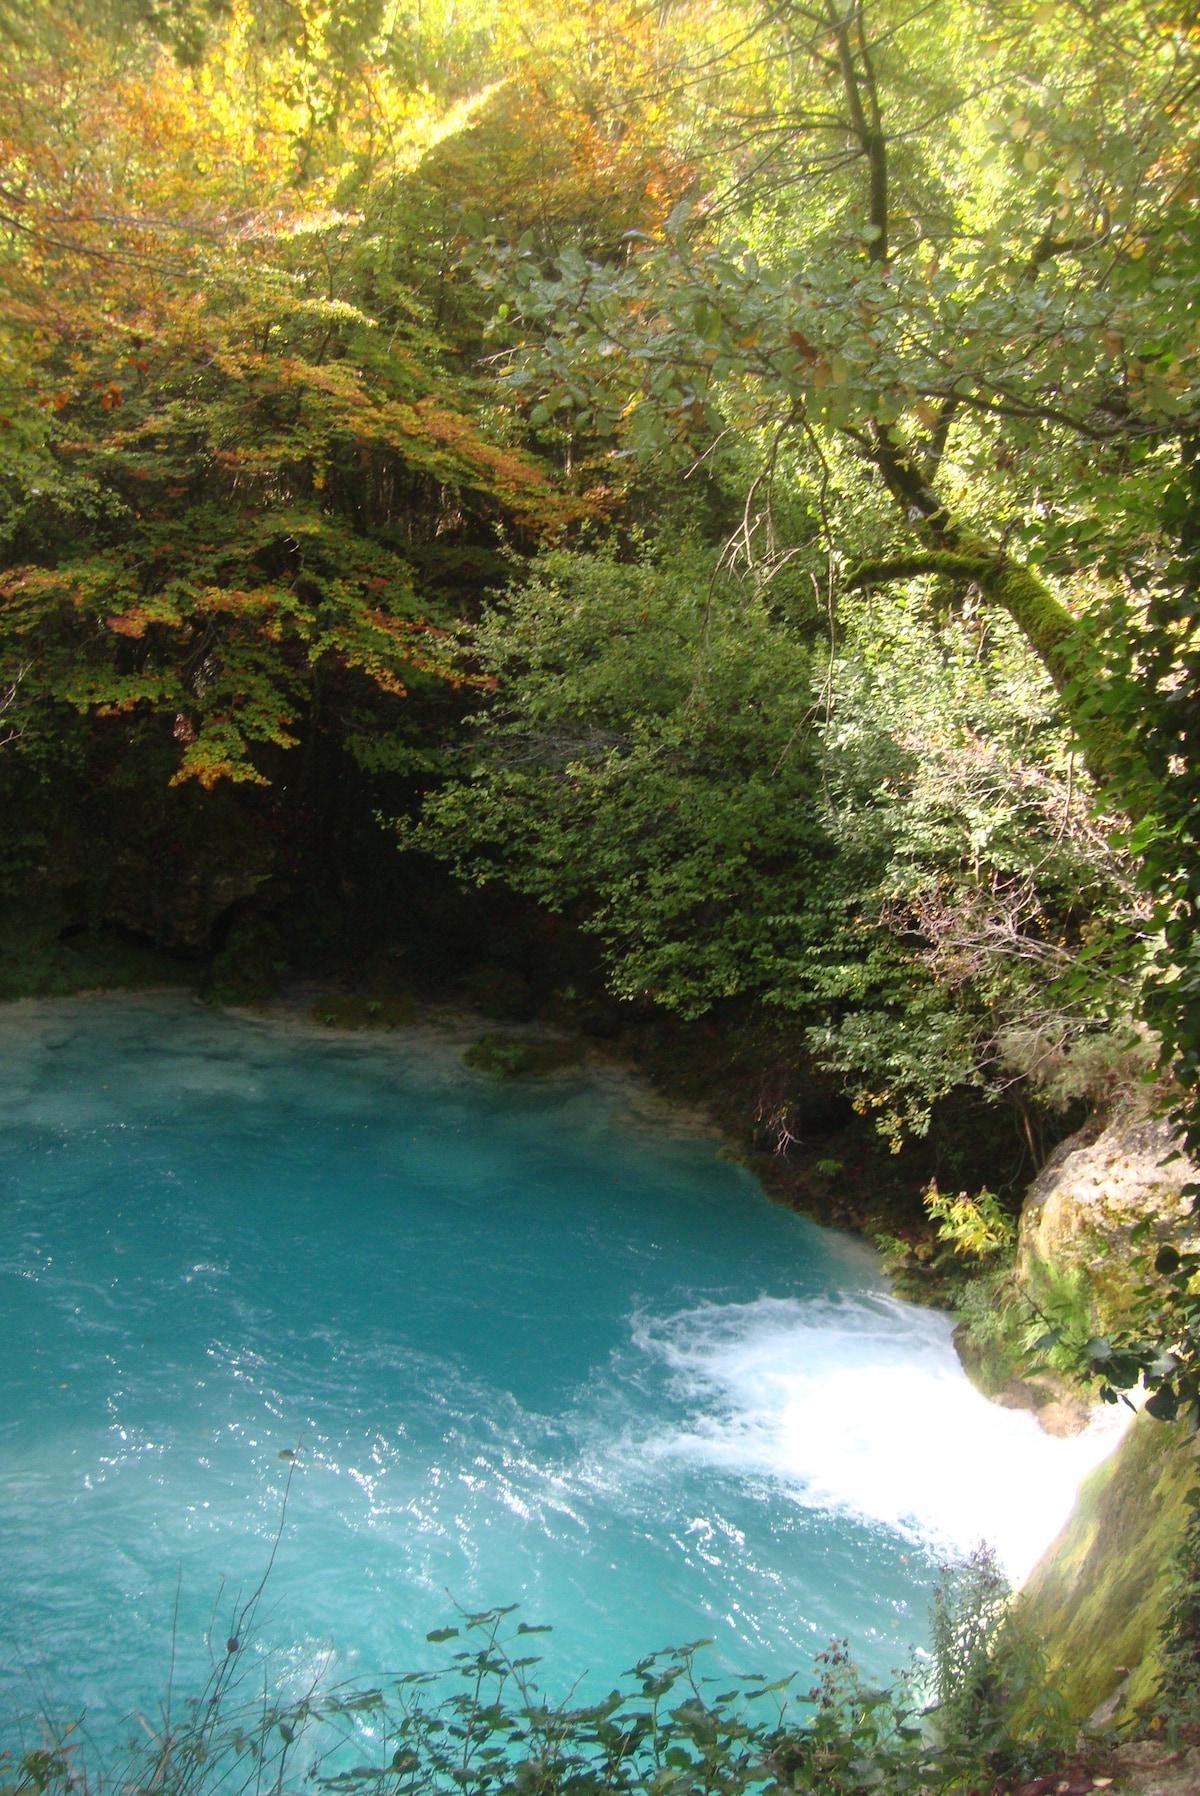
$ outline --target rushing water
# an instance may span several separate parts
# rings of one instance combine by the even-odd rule
[[[1019,1575],[1062,1524],[1079,1477],[1112,1439],[1048,1440],[1029,1417],[984,1403],[960,1374],[946,1318],[889,1298],[868,1250],[768,1203],[749,1174],[716,1156],[713,1143],[638,1124],[619,1086],[574,1078],[527,1086],[493,1085],[427,1035],[368,1042],[243,1021],[173,996],[13,1005],[0,1014],[0,1395],[0,1664],[12,1701],[83,1705],[101,1717],[152,1703],[166,1675],[175,1607],[179,1685],[196,1681],[213,1601],[254,1585],[277,1529],[290,1449],[299,1455],[262,1635],[299,1666],[331,1655],[341,1676],[431,1663],[425,1634],[466,1608],[517,1600],[529,1621],[553,1623],[547,1681],[559,1690],[584,1673],[606,1684],[647,1649],[711,1634],[713,1668],[772,1673],[802,1665],[833,1635],[850,1635],[866,1668],[882,1674],[919,1638],[938,1560],[987,1536]]]

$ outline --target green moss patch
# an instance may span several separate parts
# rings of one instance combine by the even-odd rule
[[[80,929],[62,931],[60,917],[10,910],[0,913],[0,1001],[29,997],[73,995],[82,991],[105,989],[134,989],[165,985],[190,985],[196,983],[197,967],[161,951],[127,941],[105,932]]]
[[[583,1059],[583,1044],[578,1041],[523,1037],[496,1032],[484,1035],[467,1049],[463,1057],[464,1065],[499,1078],[546,1076],[564,1068],[578,1064]]]
[[[375,997],[360,995],[333,995],[321,998],[312,1010],[313,1020],[324,1026],[357,1030],[366,1029],[388,1029],[410,1025],[418,1020],[419,1013],[414,1002],[405,996]]]
[[[1158,1648],[1173,1579],[1173,1557],[1188,1511],[1183,1497],[1196,1482],[1197,1466],[1182,1427],[1138,1415],[1115,1453],[1084,1480],[1070,1522],[1033,1572],[1022,1593],[1021,1614],[1031,1630],[1044,1644],[1048,1672],[1073,1714],[1081,1719],[1114,1693],[1128,1672],[1133,1674],[1121,1705],[1124,1716],[1152,1700],[1160,1670]]]
[[[237,919],[222,946],[214,956],[202,985],[202,994],[213,1003],[231,1005],[261,1003],[276,995],[289,964],[287,948],[277,927],[267,918],[250,913]]]

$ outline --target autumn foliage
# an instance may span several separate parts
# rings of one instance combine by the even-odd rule
[[[444,190],[471,163],[477,202],[506,212],[517,204],[534,219],[578,210],[590,181],[615,230],[629,184],[583,112],[564,174],[547,147],[565,109],[531,82],[437,98],[426,84],[406,83],[378,36],[346,45],[343,19],[330,9],[307,9],[302,32],[266,29],[260,9],[240,5],[210,34],[205,54],[190,67],[149,32],[105,35],[63,16],[11,62],[0,86],[0,422],[5,453],[0,681],[44,718],[61,708],[159,718],[180,746],[174,780],[263,782],[262,748],[294,746],[321,670],[340,669],[385,695],[402,696],[413,675],[457,681],[407,551],[425,539],[520,537],[530,544],[596,508],[598,497],[560,483],[514,440],[512,415],[489,395],[474,365],[481,326],[456,269],[465,235],[461,190]],[[431,192],[444,215],[440,234],[426,229]],[[511,139],[523,145],[524,162],[505,162]]]

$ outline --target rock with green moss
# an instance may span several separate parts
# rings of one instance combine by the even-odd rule
[[[1095,1394],[1074,1384],[1035,1343],[1052,1335],[1079,1342],[1120,1329],[1128,1313],[1135,1278],[1131,1268],[1133,1229],[1148,1218],[1160,1238],[1173,1239],[1192,1229],[1182,1188],[1198,1171],[1180,1152],[1178,1137],[1168,1119],[1153,1113],[1148,1087],[1129,1087],[1108,1110],[1061,1144],[1028,1192],[1021,1215],[1015,1261],[977,1274],[954,1299],[959,1321],[955,1342],[968,1376],[994,1402],[1033,1410],[1048,1433],[1072,1434],[1084,1426]]]
[[[1089,1396],[1072,1385],[1059,1371],[1049,1366],[1031,1367],[1025,1344],[1029,1334],[1028,1312],[1021,1307],[1019,1293],[1009,1283],[980,1281],[970,1294],[974,1301],[960,1309],[960,1319],[953,1341],[964,1369],[974,1386],[999,1407],[1032,1411],[1045,1432],[1060,1439],[1082,1433],[1092,1416]]]
[[[202,994],[216,1004],[245,1004],[265,1001],[276,993],[289,964],[287,948],[280,931],[270,918],[248,911],[236,919],[212,960],[202,987]]]
[[[353,1030],[374,1029],[389,1029],[411,1025],[418,1020],[419,1012],[412,999],[404,996],[375,996],[359,994],[330,994],[319,999],[312,1011],[313,1020],[323,1026]]]
[[[29,997],[69,995],[83,991],[195,984],[199,969],[194,962],[102,929],[93,930],[46,907],[4,907],[0,912],[0,1001]]]
[[[1169,1239],[1187,1216],[1188,1204],[1182,1188],[1200,1175],[1200,1171],[1181,1153],[1179,1135],[1167,1118],[1151,1113],[1149,1092],[1129,1091],[1108,1114],[1062,1144],[1028,1192],[1022,1213],[1017,1258],[1017,1277],[1033,1299],[1056,1311],[1077,1312],[1080,1323],[1089,1319],[1099,1333],[1122,1320],[1130,1289],[1131,1234],[1136,1224],[1153,1217],[1156,1232]]]
[[[500,1078],[545,1076],[579,1063],[583,1056],[583,1045],[578,1041],[494,1032],[484,1035],[467,1049],[463,1057],[465,1066]]]
[[[1142,1414],[1134,1420],[1115,1453],[1085,1479],[1069,1523],[1029,1577],[1019,1600],[1023,1620],[1043,1644],[1049,1673],[1073,1715],[1082,1720],[1120,1692],[1114,1715],[1118,1721],[1152,1701],[1161,1671],[1161,1639],[1171,1597],[1176,1552],[1189,1511],[1185,1496],[1197,1484],[1198,1465],[1182,1425],[1159,1423]]]

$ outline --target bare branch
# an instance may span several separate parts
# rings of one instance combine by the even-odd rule
[[[19,668],[7,689],[0,693],[0,718],[14,710],[18,699],[20,686],[30,671],[28,664]],[[0,726],[0,748],[10,745],[24,734],[24,725],[9,722]]]

